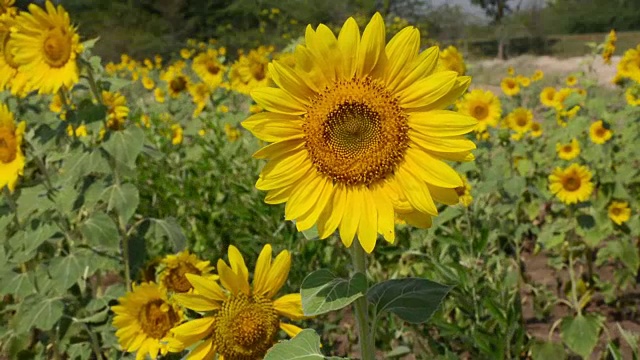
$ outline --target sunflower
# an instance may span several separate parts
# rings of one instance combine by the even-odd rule
[[[469,207],[473,200],[471,193],[472,186],[471,186],[466,178],[467,177],[461,176],[461,178],[463,182],[463,186],[459,187],[455,189],[457,193],[459,196],[459,203],[465,207]]]
[[[130,110],[127,106],[125,97],[119,92],[112,92],[102,90],[102,97],[103,103],[107,108],[107,127],[112,130],[123,130],[125,122]]]
[[[557,167],[549,177],[549,187],[551,192],[557,196],[560,200],[566,204],[570,204],[585,201],[589,198],[593,190],[593,185],[591,181],[592,174],[586,166],[575,164],[573,164],[564,169]]]
[[[478,120],[478,124],[474,130],[478,133],[481,133],[486,131],[488,127],[494,127],[498,124],[502,111],[499,98],[490,91],[485,91],[480,89],[476,89],[464,95],[464,96],[456,105],[459,112],[463,114],[472,116]]]
[[[144,76],[141,81],[144,88],[148,90],[152,90],[155,88],[155,84],[154,80],[147,76]]]
[[[541,91],[540,96],[540,102],[546,107],[555,107],[556,104],[555,99],[556,89],[552,87],[546,87]]]
[[[538,69],[537,69],[531,77],[531,81],[534,82],[536,82],[542,80],[544,77],[544,73],[542,70]]]
[[[577,85],[578,84],[578,80],[576,76],[574,75],[569,75],[565,80],[566,85],[570,87],[573,87]]]
[[[157,103],[164,103],[166,100],[165,92],[160,88],[159,87],[154,89],[154,97]]]
[[[18,9],[14,6],[15,0],[0,0],[0,16],[6,15],[7,16],[13,17],[18,14]]]
[[[530,86],[531,84],[531,79],[530,79],[527,77],[522,75],[518,75],[515,80],[519,83],[518,84],[525,88]]]
[[[182,69],[183,67],[180,62],[172,65],[168,68],[160,75],[160,79],[166,82],[168,90],[169,95],[173,98],[177,98],[179,95],[187,90],[189,85],[189,81],[187,77],[183,74]]]
[[[504,94],[511,97],[517,95],[520,91],[520,86],[518,82],[515,78],[511,77],[505,77],[501,82],[500,86]]]
[[[15,41],[10,41],[12,37],[10,29],[15,26],[15,22],[14,18],[5,14],[4,16],[0,16],[0,91],[7,89],[11,90],[12,95],[16,96],[23,97],[30,91],[28,85],[28,78],[26,74],[18,71],[20,65],[15,60]]]
[[[249,94],[254,88],[266,86],[271,82],[270,73],[267,68],[270,55],[273,51],[272,47],[261,46],[257,49],[252,50],[246,55],[241,55],[237,61],[231,67],[230,75],[229,73],[231,89],[240,93]]]
[[[573,90],[569,88],[563,88],[555,92],[553,101],[554,105],[557,110],[561,110],[565,108],[565,102],[568,97],[573,93]]]
[[[226,72],[226,68],[218,59],[219,55],[217,51],[213,49],[210,49],[199,54],[193,59],[192,68],[195,73],[211,88],[216,88],[221,84],[223,77]]]
[[[160,354],[164,355],[170,352],[178,352],[182,350],[182,344],[171,336],[170,330],[183,320],[183,312],[177,305],[168,301],[165,289],[152,282],[134,285],[132,291],[118,299],[119,304],[111,307],[115,315],[113,319],[113,326],[117,328],[116,335],[123,350],[129,352],[136,352],[136,360],[144,360],[148,354],[153,360]]]
[[[599,144],[603,144],[609,140],[612,136],[612,132],[607,125],[606,127],[602,120],[598,120],[591,125],[589,131],[590,138],[593,143]]]
[[[613,201],[608,208],[608,216],[615,224],[620,225],[630,219],[631,211],[629,207],[627,202]]]
[[[19,72],[27,75],[31,87],[36,88],[40,94],[53,94],[62,86],[71,89],[79,80],[79,71],[76,59],[83,49],[79,41],[79,36],[76,32],[76,28],[70,24],[69,15],[60,4],[57,8],[48,0],[45,4],[46,11],[34,4],[28,5],[29,12],[21,12],[16,18],[16,31],[12,32],[10,41],[15,48],[13,52],[15,62],[20,65]]]
[[[451,45],[445,49],[440,51],[438,65],[438,71],[454,71],[463,76],[466,72],[466,66],[462,55],[456,47]]]
[[[195,254],[191,254],[187,249],[176,254],[172,254],[168,255],[160,261],[158,280],[169,292],[178,293],[184,293],[192,291],[193,287],[186,277],[186,274],[193,274],[207,277],[214,280],[218,277],[210,274],[214,267],[210,267],[210,262],[199,259]]]
[[[338,228],[343,243],[349,248],[356,234],[363,248],[369,253],[373,250],[379,232],[389,243],[395,240],[394,212],[411,224],[423,227],[431,226],[431,217],[439,214],[434,201],[452,205],[459,203],[455,188],[463,185],[456,171],[442,160],[468,161],[474,158],[470,151],[475,148],[475,144],[463,136],[477,126],[475,118],[442,109],[450,105],[466,91],[471,79],[450,71],[435,72],[439,49],[432,47],[419,54],[420,33],[416,28],[407,27],[394,36],[385,47],[385,24],[380,14],[375,14],[361,36],[354,18],[347,19],[337,39],[329,28],[321,23],[315,31],[308,25],[305,46],[299,46],[296,52],[296,64],[305,64],[292,69],[274,61],[268,68],[277,87],[258,88],[251,93],[253,99],[267,111],[253,115],[242,124],[262,141],[275,142],[254,153],[255,158],[271,160],[264,168],[256,185],[258,189],[268,191],[266,202],[271,204],[286,203],[285,219],[295,220],[298,230],[303,231],[317,224],[320,238],[327,238]]]
[[[625,92],[625,98],[627,102],[630,106],[640,106],[640,85],[636,84],[636,85],[629,87]]]
[[[521,107],[514,109],[511,113],[507,115],[507,123],[510,128],[520,134],[524,134],[531,129],[533,121],[533,113],[528,109]]]
[[[16,127],[13,115],[5,104],[0,104],[0,190],[6,186],[12,192],[14,192],[18,177],[22,175],[25,164],[25,158],[21,148],[26,125],[24,121],[19,123]]]
[[[211,92],[211,88],[207,84],[203,83],[189,85],[188,90],[191,96],[193,103],[197,106],[193,113],[194,118],[200,115],[208,103]]]
[[[630,78],[636,82],[640,82],[640,45],[636,46],[638,47],[627,50],[623,55],[617,66],[617,72],[620,77],[625,78]]]
[[[217,269],[222,287],[217,282],[198,275],[187,274],[188,279],[195,289],[194,293],[173,295],[177,302],[188,309],[205,313],[202,318],[188,321],[173,329],[172,333],[187,347],[203,341],[188,354],[187,359],[213,359],[216,355],[227,360],[242,359],[260,359],[277,341],[279,328],[290,336],[294,336],[302,330],[294,325],[281,322],[280,318],[285,317],[296,320],[303,318],[300,293],[288,294],[273,300],[288,278],[291,262],[291,257],[288,251],[281,251],[272,263],[272,248],[268,243],[261,251],[257,261],[252,286],[248,283],[249,275],[247,267],[241,254],[236,247],[230,245],[228,254],[230,266],[222,259],[218,260]]]
[[[191,58],[192,54],[192,50],[186,48],[182,48],[179,53],[182,58],[186,60]]]
[[[232,126],[228,123],[226,123],[224,127],[224,130],[228,140],[231,142],[234,142],[238,140],[241,134],[239,130],[236,127]]]
[[[171,127],[171,141],[173,145],[178,145],[182,143],[184,138],[183,131],[184,133],[184,131],[180,124],[172,124]]]
[[[510,76],[514,76],[515,74],[515,68],[514,70],[513,66],[509,66],[507,69],[507,74]]]
[[[559,157],[564,160],[571,160],[577,157],[580,153],[580,145],[577,139],[574,138],[568,143],[563,144],[559,143],[556,144],[556,150]]]
[[[535,138],[542,136],[543,132],[542,124],[540,122],[534,121],[533,121],[531,125],[531,133],[530,135]]]

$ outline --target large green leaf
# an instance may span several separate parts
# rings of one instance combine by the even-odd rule
[[[30,273],[16,273],[12,271],[6,271],[0,278],[0,294],[5,295],[9,294],[18,297],[24,297],[31,294],[35,293],[35,287],[32,280]]]
[[[88,244],[98,249],[115,252],[119,251],[120,241],[120,236],[117,228],[114,222],[107,214],[100,212],[94,214],[89,218],[80,226],[80,230],[83,236],[86,240]]]
[[[267,353],[264,358],[264,360],[280,360],[284,359],[291,360],[338,360],[343,358],[333,357],[325,357],[320,350],[321,345],[319,335],[312,329],[304,329],[291,340],[280,342],[272,347]]]
[[[367,281],[365,275],[361,273],[356,273],[352,278],[348,279],[338,278],[330,271],[326,269],[320,269],[306,276],[302,283],[301,287],[302,305],[304,314],[308,316],[313,316],[341,309],[345,307],[357,299],[364,295],[367,287]]]
[[[173,243],[175,253],[184,249],[186,244],[186,238],[182,231],[181,227],[174,218],[166,218],[164,219],[151,219],[153,228],[152,232],[154,233],[157,240],[163,241],[165,237],[171,242]]]
[[[551,360],[549,359],[560,360],[566,358],[564,347],[561,343],[545,342],[535,342],[531,347],[531,353],[533,360]]]
[[[19,333],[24,333],[30,331],[35,328],[46,331],[50,330],[63,315],[64,303],[58,298],[49,298],[37,296],[34,296],[21,304],[20,308],[16,316],[17,318],[15,330]]]
[[[104,142],[102,146],[116,162],[130,168],[134,166],[135,162],[143,147],[144,135],[143,131],[140,128],[132,126],[124,130],[111,132],[108,140]]]
[[[447,294],[453,288],[426,279],[412,278],[394,279],[385,281],[377,284],[370,288],[366,294],[367,300],[371,303],[378,314],[387,311],[394,313],[402,319],[411,323],[423,323],[429,320]]]
[[[571,350],[584,358],[588,358],[592,353],[598,341],[602,323],[600,318],[597,315],[589,314],[587,315],[578,315],[575,317],[567,317],[563,318],[560,328],[560,333],[561,337],[565,343]]]
[[[119,185],[115,184],[105,189],[102,195],[102,199],[107,202],[109,212],[114,209],[115,209],[122,223],[127,223],[135,212],[139,204],[139,193],[137,188],[131,183],[124,183],[126,184]]]
[[[78,256],[72,253],[64,257],[57,257],[51,260],[49,271],[52,279],[59,292],[63,292],[69,288],[77,282],[85,272],[89,260],[83,256]]]

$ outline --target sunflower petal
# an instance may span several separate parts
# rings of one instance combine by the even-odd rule
[[[356,21],[351,17],[344,22],[338,37],[338,46],[342,54],[343,63],[342,67],[343,71],[342,77],[350,80],[355,74],[357,57],[360,41],[360,32]]]
[[[350,247],[357,231],[360,220],[362,208],[361,206],[362,202],[362,195],[359,188],[346,189],[346,203],[343,217],[342,218],[339,231],[341,240],[346,247]]]
[[[363,33],[358,51],[356,66],[356,75],[359,77],[365,77],[375,70],[376,66],[383,65],[385,60],[384,45],[385,47],[385,37],[386,37],[384,20],[380,14],[376,13],[366,27]]]
[[[246,265],[243,257],[239,250],[234,246],[230,244],[228,251],[229,262],[234,272],[242,277],[246,281],[248,282],[248,269]]]
[[[304,314],[302,309],[301,298],[301,293],[294,293],[292,294],[288,294],[276,299],[273,303],[274,308],[278,313],[280,315],[294,320],[298,320],[304,318]]]
[[[303,104],[296,100],[282,89],[267,87],[259,87],[251,91],[251,96],[260,106],[268,111],[283,114],[298,115],[302,115],[306,113],[306,109]]]
[[[257,260],[254,274],[253,285],[253,291],[258,294],[263,295],[268,291],[267,282],[271,267],[272,252],[272,248],[270,244],[266,244],[261,251],[259,255]]]
[[[286,250],[284,250],[278,254],[272,264],[268,277],[266,286],[268,290],[265,296],[270,299],[274,297],[279,291],[287,280],[290,269],[291,263],[291,254]]]
[[[199,275],[187,273],[185,275],[187,279],[191,284],[197,293],[209,298],[213,300],[216,300],[221,302],[226,301],[227,297],[222,289],[217,282]]]

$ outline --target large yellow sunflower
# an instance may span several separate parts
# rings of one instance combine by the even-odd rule
[[[258,189],[268,191],[266,202],[271,204],[286,203],[285,219],[295,220],[298,230],[303,231],[317,224],[320,238],[328,238],[338,227],[343,244],[349,247],[356,235],[367,253],[373,250],[379,233],[388,241],[394,242],[394,213],[415,226],[430,227],[432,217],[438,214],[435,201],[453,205],[459,203],[455,188],[463,185],[459,175],[443,160],[468,161],[474,158],[470,151],[475,148],[475,144],[463,136],[477,125],[475,118],[443,109],[457,100],[467,89],[471,79],[450,71],[435,72],[439,49],[432,47],[419,54],[420,31],[413,27],[404,28],[385,45],[385,24],[380,14],[375,14],[361,36],[356,21],[352,18],[347,19],[337,39],[329,28],[321,23],[315,31],[308,25],[306,32],[306,45],[297,46],[296,67],[292,69],[275,61],[269,65],[269,71],[277,87],[257,88],[251,94],[254,100],[267,111],[250,116],[242,125],[263,141],[274,142],[253,154],[257,158],[270,160],[264,168],[256,185]]]
[[[618,225],[622,225],[622,224],[630,219],[631,211],[629,207],[628,202],[620,201],[613,201],[608,208],[608,215],[611,220]]]
[[[478,133],[486,131],[488,127],[496,127],[499,121],[502,113],[500,101],[498,97],[488,90],[476,89],[466,94],[456,105],[460,113],[474,117],[478,120],[478,124],[474,130]]]
[[[117,300],[120,304],[110,307],[115,315],[113,319],[113,326],[117,328],[116,335],[123,350],[129,352],[136,352],[136,360],[146,359],[148,354],[152,359],[156,359],[159,354],[165,355],[169,352],[177,352],[182,351],[182,343],[171,336],[170,330],[183,320],[183,312],[178,306],[167,299],[166,290],[153,282],[134,285],[133,290]]]
[[[572,160],[580,154],[580,145],[577,139],[573,138],[570,142],[565,144],[557,143],[556,146],[556,150],[560,158],[566,160]]]
[[[566,204],[570,204],[585,201],[589,198],[593,190],[593,185],[591,181],[592,174],[586,166],[575,164],[573,164],[564,169],[557,167],[549,177],[549,187],[551,192],[557,196],[560,200]]]
[[[57,8],[48,0],[45,4],[46,11],[33,3],[28,6],[29,12],[21,12],[16,18],[16,28],[12,30],[10,41],[14,47],[13,53],[15,62],[20,65],[19,72],[28,76],[30,87],[37,88],[40,94],[54,94],[60,87],[64,86],[70,89],[79,81],[79,72],[76,60],[78,54],[82,52],[82,46],[79,41],[79,36],[76,32],[76,28],[70,24],[69,15],[60,4]]]
[[[191,254],[187,249],[176,254],[170,254],[161,260],[158,280],[169,292],[180,293],[190,292],[193,288],[191,284],[186,277],[186,274],[193,274],[212,278],[216,280],[217,276],[210,274],[213,269],[209,261],[204,261],[198,258],[195,254]]]
[[[218,52],[214,49],[208,49],[207,51],[199,54],[193,59],[192,68],[195,73],[210,87],[216,89],[221,83],[224,75],[226,71],[226,67],[218,60]]]
[[[591,125],[589,129],[590,138],[593,143],[599,144],[603,144],[609,140],[612,136],[612,132],[609,128],[605,126],[602,120],[598,120]]]
[[[26,125],[24,121],[20,123],[16,126],[13,115],[5,104],[0,104],[0,192],[6,185],[11,192],[14,192],[18,177],[22,175],[25,163],[25,158],[21,148]]]
[[[27,86],[28,78],[26,74],[17,72],[20,65],[15,61],[15,45],[13,41],[9,41],[12,35],[10,29],[15,26],[15,21],[13,17],[6,14],[0,16],[0,91],[7,89],[11,90],[12,95],[23,97],[29,90]]]
[[[216,354],[227,360],[242,359],[261,359],[270,347],[277,342],[279,329],[294,337],[301,329],[294,325],[281,322],[279,318],[301,319],[303,316],[300,293],[288,294],[273,300],[287,280],[292,258],[287,250],[283,251],[272,261],[272,247],[267,244],[261,251],[257,261],[253,281],[253,287],[249,283],[249,273],[241,253],[232,245],[229,249],[229,265],[221,259],[216,264],[222,287],[217,282],[198,275],[186,274],[195,291],[189,294],[177,294],[173,297],[184,307],[205,314],[202,318],[188,321],[173,329],[172,333],[187,347],[203,341],[188,354],[187,359],[214,359]]]

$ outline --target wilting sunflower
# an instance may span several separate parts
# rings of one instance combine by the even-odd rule
[[[427,227],[431,226],[431,217],[439,214],[435,202],[458,204],[458,198],[455,188],[463,185],[459,175],[443,160],[468,161],[474,158],[470,152],[476,145],[463,136],[478,124],[474,118],[451,111],[441,110],[451,104],[465,92],[471,80],[451,71],[435,72],[439,49],[432,47],[419,54],[420,33],[416,28],[407,27],[394,36],[385,47],[385,24],[380,14],[375,14],[361,36],[356,21],[349,17],[336,38],[329,28],[321,23],[315,31],[308,25],[306,33],[306,44],[296,49],[296,67],[292,69],[275,61],[268,68],[277,87],[258,88],[251,93],[253,99],[267,111],[250,116],[242,125],[263,141],[274,142],[253,154],[257,158],[271,160],[264,168],[256,185],[258,189],[269,191],[265,201],[271,204],[286,203],[285,219],[295,220],[298,230],[303,231],[317,224],[320,238],[328,238],[338,227],[343,243],[349,248],[356,234],[365,251],[371,253],[379,233],[388,241],[394,242],[394,213],[413,225]]]
[[[154,360],[160,354],[164,355],[170,352],[178,352],[182,350],[182,344],[171,336],[170,330],[183,320],[183,312],[178,306],[167,299],[166,290],[153,282],[133,286],[133,290],[117,300],[119,304],[110,308],[115,314],[112,325],[117,328],[116,335],[123,350],[129,352],[136,352],[136,360],[145,359],[148,355]]]
[[[540,96],[540,102],[546,107],[555,107],[556,104],[555,99],[556,89],[552,87],[546,87],[541,91]]]
[[[220,358],[231,360],[236,359],[261,359],[265,354],[278,340],[278,333],[280,329],[290,336],[294,336],[302,330],[294,325],[281,322],[281,317],[300,320],[303,316],[300,293],[288,294],[273,300],[288,278],[291,262],[291,257],[288,251],[281,251],[272,263],[272,247],[267,244],[261,251],[257,261],[253,281],[253,287],[249,283],[249,273],[241,253],[233,246],[229,247],[229,265],[221,259],[217,262],[217,269],[222,287],[216,282],[201,276],[188,274],[187,277],[195,289],[194,293],[173,295],[175,299],[184,307],[205,314],[202,318],[188,321],[173,329],[172,333],[187,347],[203,341],[188,354],[187,359],[213,359],[217,353]]]
[[[445,49],[440,51],[438,63],[438,69],[441,71],[454,71],[463,76],[466,72],[466,66],[463,58],[461,54],[456,47],[451,45]]]
[[[54,94],[60,87],[64,86],[70,89],[79,81],[79,69],[76,61],[77,57],[83,50],[75,27],[71,25],[68,14],[60,4],[57,8],[49,0],[45,4],[46,11],[34,4],[28,5],[29,12],[21,12],[16,18],[16,31],[12,31],[10,40],[15,48],[13,52],[15,62],[20,65],[19,71],[28,77],[29,86],[38,89],[39,94]]]
[[[127,106],[125,97],[119,92],[112,92],[102,90],[102,97],[103,103],[107,108],[107,127],[112,130],[120,130],[124,129],[125,122],[130,110]]]
[[[556,150],[559,157],[564,160],[572,160],[580,154],[580,145],[577,139],[573,138],[570,142],[565,144],[557,143],[556,146]]]
[[[25,164],[25,159],[21,147],[26,125],[24,121],[19,123],[16,127],[13,115],[5,104],[0,104],[0,192],[6,185],[11,192],[14,192],[18,177],[22,175]]]
[[[186,277],[186,274],[194,274],[215,279],[218,277],[210,274],[213,269],[209,261],[204,261],[198,258],[195,254],[191,254],[187,249],[176,254],[172,254],[168,255],[160,261],[158,282],[162,284],[168,291],[176,293],[183,293],[191,291],[193,287]]]
[[[557,196],[560,200],[566,204],[570,204],[585,201],[589,198],[593,190],[593,185],[591,181],[592,174],[586,166],[575,164],[571,164],[570,166],[564,169],[557,167],[549,177],[549,187],[551,192]]]
[[[533,120],[533,113],[527,108],[520,107],[515,109],[507,115],[507,123],[510,128],[519,134],[523,134],[530,130],[532,126]]]
[[[199,54],[193,59],[192,68],[195,73],[211,88],[217,88],[221,83],[224,75],[226,71],[226,67],[218,60],[219,54],[215,49],[208,49],[207,51]]]
[[[490,91],[485,91],[480,89],[476,89],[464,95],[464,96],[456,105],[459,112],[463,114],[471,116],[478,120],[478,124],[474,130],[478,133],[481,133],[486,131],[488,127],[496,127],[499,121],[502,113],[501,105],[499,98]]]
[[[612,132],[608,127],[605,127],[603,120],[599,120],[590,125],[589,132],[590,138],[593,143],[599,144],[603,144],[609,140],[612,136]]]
[[[616,201],[612,201],[612,202],[608,208],[608,215],[611,220],[618,225],[622,225],[622,224],[630,219],[631,211],[627,202]]]
[[[520,93],[520,86],[517,80],[513,77],[505,77],[501,82],[500,86],[504,94],[511,97],[516,95]]]

